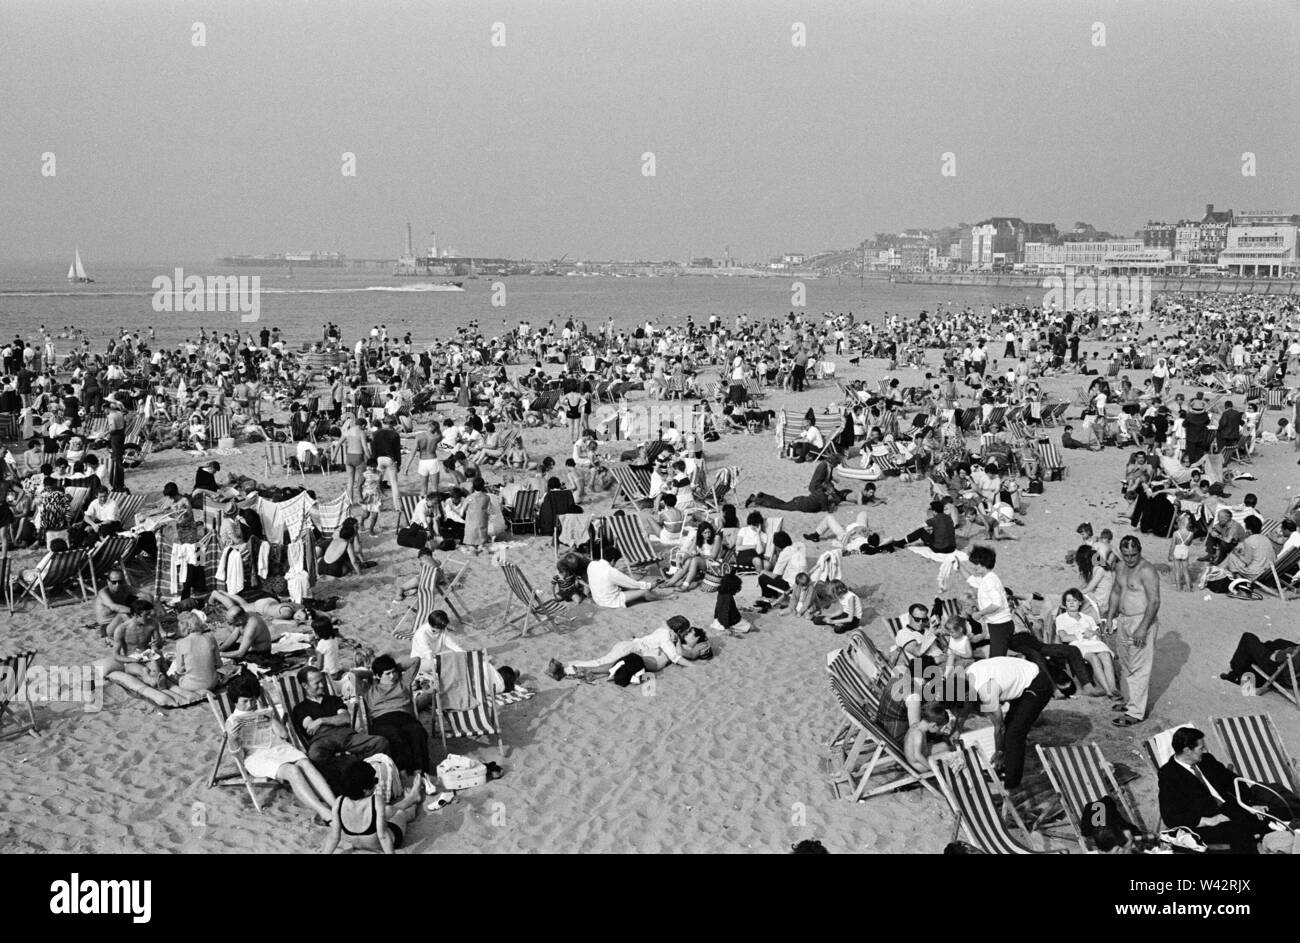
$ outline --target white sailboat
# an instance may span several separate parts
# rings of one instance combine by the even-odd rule
[[[75,260],[70,266],[67,277],[68,280],[75,283],[90,283],[94,281],[87,274],[81,261],[78,247],[75,251]]]

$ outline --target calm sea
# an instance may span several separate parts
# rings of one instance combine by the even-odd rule
[[[729,320],[742,313],[755,317],[782,316],[792,309],[792,278],[511,276],[500,279],[463,280],[463,293],[422,291],[416,283],[433,280],[394,278],[384,270],[295,269],[291,279],[283,269],[234,269],[194,263],[180,265],[186,275],[261,275],[260,323],[243,325],[239,313],[155,313],[153,280],[160,275],[172,276],[177,265],[97,265],[85,260],[93,285],[69,285],[58,263],[0,265],[0,331],[36,339],[42,324],[55,336],[71,325],[85,329],[97,348],[120,327],[142,330],[153,324],[159,340],[170,345],[198,336],[201,327],[217,332],[278,327],[293,342],[318,339],[326,322],[339,323],[347,340],[381,323],[398,338],[409,331],[416,343],[434,343],[474,320],[487,335],[500,333],[503,323],[563,321],[570,316],[596,330],[609,316],[622,327],[650,320],[682,323],[689,314],[700,324],[713,312]],[[888,312],[910,315],[940,307],[1043,300],[1019,290],[890,284],[886,281],[833,278],[805,279],[805,314],[853,311],[857,317],[878,320]],[[495,281],[504,284],[504,306],[493,306]],[[56,340],[60,353],[68,348]]]

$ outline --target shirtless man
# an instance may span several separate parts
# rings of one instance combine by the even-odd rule
[[[249,655],[269,655],[271,651],[271,635],[269,627],[261,614],[240,608],[236,609],[232,607],[232,611],[228,611],[228,620],[232,630],[230,634],[221,644],[220,650],[232,659],[239,659]]]
[[[430,478],[433,478],[433,490],[438,490],[440,465],[436,453],[442,438],[436,415],[430,422],[430,428],[417,433],[414,445],[411,461],[418,462],[417,471],[422,483],[422,494],[430,493]]]
[[[97,593],[95,599],[95,619],[101,634],[101,638],[111,641],[120,622],[129,617],[131,612],[131,602],[137,597],[121,568],[114,568],[109,573],[105,584]]]
[[[1144,720],[1147,712],[1149,686],[1158,631],[1158,615],[1160,604],[1159,576],[1154,566],[1143,558],[1141,544],[1137,537],[1128,534],[1120,542],[1120,562],[1117,566],[1111,593],[1103,616],[1113,619],[1114,626],[1118,631],[1118,651],[1122,690],[1127,695],[1113,705],[1114,710],[1125,712],[1112,721],[1116,726],[1130,727]]]

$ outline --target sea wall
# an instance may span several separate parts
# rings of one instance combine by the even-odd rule
[[[1300,296],[1300,280],[1257,279],[1251,278],[1187,278],[1164,276],[1151,276],[1152,291],[1156,293],[1229,293],[1282,295]],[[948,285],[1005,288],[1043,287],[1044,279],[1052,276],[1021,273],[933,273],[916,272],[895,274],[891,279],[896,283]]]

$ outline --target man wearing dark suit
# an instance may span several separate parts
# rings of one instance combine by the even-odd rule
[[[1227,844],[1233,854],[1258,854],[1257,840],[1268,830],[1263,820],[1237,802],[1234,786],[1237,776],[1205,750],[1205,734],[1195,728],[1183,727],[1174,732],[1172,739],[1173,757],[1160,768],[1158,778],[1160,812],[1166,828],[1186,827],[1192,830],[1207,844]]]
[[[1219,419],[1216,435],[1217,442],[1221,451],[1226,448],[1236,444],[1241,437],[1241,431],[1244,418],[1240,410],[1235,409],[1231,401],[1226,401],[1224,409]]]

